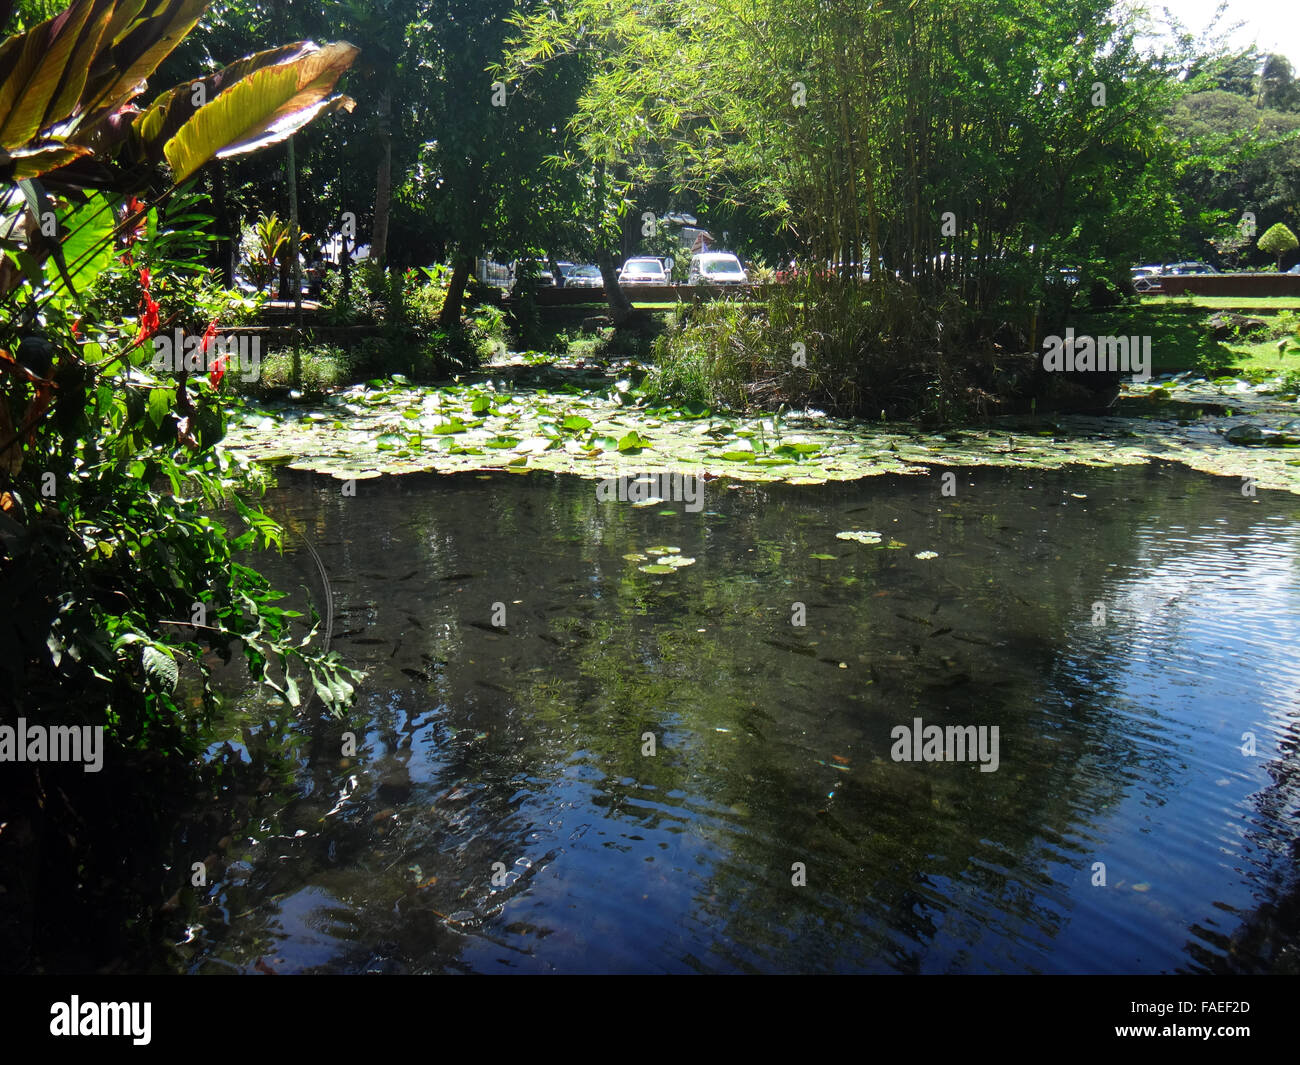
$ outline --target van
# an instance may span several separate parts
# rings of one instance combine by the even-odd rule
[[[748,276],[739,259],[731,253],[708,252],[693,255],[690,262],[688,284],[695,285],[712,284],[717,285],[744,284],[748,282]]]

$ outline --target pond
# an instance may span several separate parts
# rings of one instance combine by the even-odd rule
[[[210,886],[177,916],[156,967],[193,972],[1084,972],[1261,971],[1287,948],[1263,916],[1291,893],[1300,799],[1294,763],[1300,683],[1300,500],[1282,492],[1243,496],[1239,482],[1156,463],[1112,469],[960,468],[952,497],[939,477],[889,476],[811,486],[708,481],[702,507],[599,502],[593,481],[549,473],[423,474],[359,481],[350,496],[335,478],[283,470],[265,505],[289,530],[286,555],[258,558],[272,579],[332,604],[332,646],[368,674],[351,715],[335,721],[316,704],[293,716],[245,688],[219,724],[212,750],[270,744],[288,758],[289,771],[265,784],[215,861]],[[936,725],[945,730],[942,750],[898,738]],[[950,737],[971,737],[963,758]]]

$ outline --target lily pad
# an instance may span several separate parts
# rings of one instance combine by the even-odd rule
[[[882,540],[882,536],[879,532],[855,530],[853,531],[842,531],[836,534],[836,538],[843,540],[854,541],[865,544],[879,544]]]
[[[675,571],[675,567],[668,565],[655,563],[651,564],[642,565],[638,567],[640,571],[653,574],[670,574]]]

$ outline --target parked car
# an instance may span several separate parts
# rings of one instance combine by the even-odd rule
[[[1219,271],[1207,263],[1199,261],[1187,261],[1167,265],[1162,273],[1173,276],[1218,274]]]
[[[1289,269],[1286,273],[1293,275],[1300,275],[1300,263],[1297,263]]]
[[[748,275],[740,261],[734,254],[715,252],[695,254],[691,257],[687,283],[693,285],[710,284],[723,285],[748,283]]]
[[[1156,293],[1162,290],[1161,280],[1164,270],[1163,266],[1153,265],[1145,265],[1133,269],[1131,273],[1132,282],[1136,291],[1140,293]]]
[[[562,286],[573,288],[598,288],[603,287],[603,279],[598,267],[591,264],[574,264],[561,261],[558,265],[562,278]]]
[[[544,262],[540,260],[519,260],[514,265],[514,287],[519,287],[522,281],[529,280],[538,287],[554,287],[556,282],[553,274]]]
[[[619,275],[619,284],[632,285],[668,285],[669,281],[662,262],[654,258],[633,258],[626,261]]]

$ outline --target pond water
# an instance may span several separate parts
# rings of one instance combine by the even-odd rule
[[[247,691],[236,697],[214,744],[276,743],[291,769],[266,785],[158,964],[182,971],[1082,972],[1257,971],[1295,948],[1261,918],[1291,892],[1300,801],[1295,758],[1300,681],[1300,499],[1276,492],[1243,497],[1239,482],[1155,464],[1111,470],[959,469],[955,497],[942,496],[940,474],[807,486],[707,484],[703,509],[597,501],[593,481],[549,474],[421,475],[358,482],[351,497],[331,478],[284,470],[265,507],[288,527],[291,551],[258,563],[282,586],[305,586],[323,602],[316,552],[332,587],[332,646],[368,672],[351,715],[334,721],[316,704],[294,717]],[[983,726],[985,760],[895,760],[899,726]],[[639,567],[675,555],[695,562],[655,574]]]

